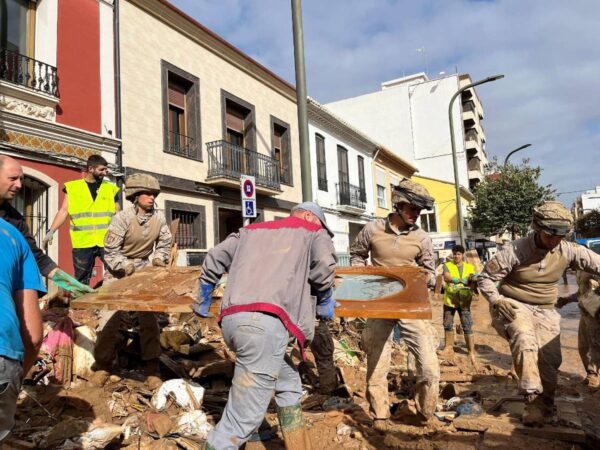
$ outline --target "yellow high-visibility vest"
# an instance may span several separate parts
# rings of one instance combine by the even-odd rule
[[[115,204],[115,197],[119,190],[117,186],[111,183],[103,181],[98,189],[96,199],[92,199],[89,187],[84,179],[64,183],[68,198],[68,212],[71,220],[70,235],[73,248],[89,248],[97,246],[104,247],[104,238],[107,232],[112,216],[116,213]]]
[[[471,289],[465,286],[461,283],[456,284],[452,283],[447,283],[445,288],[444,303],[449,306],[454,308],[459,307],[469,308],[473,294]],[[445,262],[445,267],[447,267],[452,278],[467,278],[471,275],[476,273],[475,267],[471,264],[463,262],[463,268],[462,277],[461,277],[458,266],[453,261]]]

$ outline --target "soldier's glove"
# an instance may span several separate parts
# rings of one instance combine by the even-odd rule
[[[192,308],[195,313],[199,316],[204,318],[211,317],[209,311],[212,301],[212,292],[216,286],[211,283],[206,283],[200,282],[199,297],[197,301],[192,304]]]
[[[335,312],[334,310],[337,305],[335,300],[333,298],[333,289],[331,288],[326,291],[320,292],[317,293],[317,297],[316,314],[317,318],[327,321],[331,321],[335,319]]]
[[[55,231],[51,229],[49,229],[46,234],[42,241],[42,247],[45,248],[49,245],[51,245],[53,241],[53,236],[55,232]]]
[[[58,268],[50,278],[56,285],[65,290],[69,292],[71,296],[75,299],[85,294],[94,292],[94,290],[89,286],[81,283],[77,280],[62,270]]]
[[[516,307],[509,301],[505,299],[500,299],[495,301],[493,305],[494,310],[508,322],[512,322],[516,317],[516,313],[515,311]]]
[[[559,309],[563,307],[572,302],[577,302],[578,300],[578,293],[569,296],[559,297],[555,305],[555,307]]]
[[[166,263],[163,259],[159,258],[154,258],[152,261],[152,266],[162,267],[166,267]]]
[[[135,271],[135,265],[132,263],[128,263],[124,268],[125,276],[129,276],[133,274]]]

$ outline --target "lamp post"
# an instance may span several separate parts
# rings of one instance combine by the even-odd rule
[[[504,166],[506,166],[509,160],[510,156],[517,152],[526,148],[530,147],[533,144],[525,144],[509,152],[504,161]]]
[[[456,204],[458,220],[459,239],[461,245],[465,246],[464,229],[462,209],[460,193],[460,183],[459,179],[456,148],[454,134],[452,111],[454,101],[463,91],[482,84],[504,78],[504,75],[498,74],[466,85],[458,90],[452,97],[449,104],[449,111],[448,109],[449,118],[451,142],[454,176],[455,191],[456,197]]]

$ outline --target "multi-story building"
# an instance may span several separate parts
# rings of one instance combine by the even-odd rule
[[[431,80],[423,73],[417,74],[382,83],[381,90],[356,97],[337,101],[326,105],[333,112],[360,129],[417,167],[421,175],[437,179],[454,182],[448,109],[451,98],[460,88],[469,82],[468,75],[451,75]],[[486,161],[484,147],[485,138],[480,122],[483,117],[483,111],[474,89],[470,89],[463,94],[463,102],[455,101],[453,107],[453,132],[456,145],[460,185],[468,189],[474,187],[479,180]]]
[[[31,230],[40,243],[64,196],[62,191],[64,182],[82,177],[81,170],[87,158],[93,154],[101,154],[112,164],[116,163],[119,145],[116,135],[114,75],[113,7],[112,1],[82,0],[3,0],[0,9],[0,116],[0,152],[18,159],[24,169],[24,186],[14,204],[23,213]],[[65,270],[72,273],[71,247],[68,226],[63,226],[47,252]]]
[[[590,212],[594,210],[600,210],[600,186],[596,186],[596,188],[592,190],[588,190],[576,199],[573,205],[572,210],[574,216],[576,220],[583,215]]]
[[[240,190],[240,175],[255,175],[256,181],[258,220],[270,220],[287,215],[293,205],[301,201],[301,181],[298,143],[296,94],[294,87],[167,2],[159,0],[120,0],[119,31],[123,165],[125,173],[144,172],[155,175],[163,188],[157,204],[165,211],[168,220],[179,218],[178,247],[191,255],[213,247],[242,225]]]
[[[323,209],[329,225],[334,233],[334,242],[340,265],[348,265],[348,248],[362,228],[367,222],[375,217],[378,206],[375,179],[375,164],[384,175],[390,172],[410,177],[414,171],[414,167],[384,149],[370,138],[338,117],[314,100],[309,98],[308,103],[309,131],[313,198]],[[387,155],[387,159],[379,155],[382,151]],[[387,190],[390,178],[384,183]]]

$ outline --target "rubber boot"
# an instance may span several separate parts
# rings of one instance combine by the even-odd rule
[[[536,394],[528,394],[525,398],[526,406],[522,418],[523,425],[537,427],[541,427],[545,424],[546,417],[550,418],[552,411],[551,405],[549,405],[547,400],[540,395]]]
[[[464,335],[465,340],[468,351],[469,358],[474,370],[478,372],[478,365],[476,352],[475,347],[474,337],[473,333],[468,335]]]
[[[159,388],[162,384],[162,380],[160,377],[160,369],[158,357],[150,360],[144,361],[144,373],[146,376],[146,384],[150,390],[155,390]]]
[[[453,331],[445,331],[445,341],[444,348],[437,352],[438,356],[443,357],[441,358],[452,360],[454,356],[454,345],[455,335]]]
[[[298,404],[296,405],[281,407],[277,407],[277,413],[283,437],[286,450],[312,450],[312,446],[304,422],[301,406],[302,405]]]

